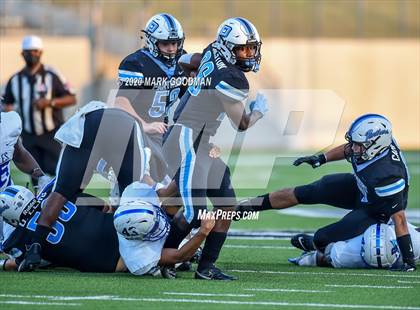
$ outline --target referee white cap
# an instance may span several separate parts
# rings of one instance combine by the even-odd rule
[[[32,35],[28,36],[25,36],[22,41],[22,50],[42,50],[43,48],[43,43],[40,37]]]

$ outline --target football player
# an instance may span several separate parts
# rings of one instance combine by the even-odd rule
[[[116,105],[122,107],[136,117],[141,123],[146,134],[145,138],[146,144],[151,150],[152,156],[150,163],[151,169],[151,177],[157,181],[161,181],[166,175],[166,167],[161,150],[162,146],[162,134],[166,131],[168,120],[168,112],[171,107],[185,91],[186,87],[182,82],[181,78],[185,77],[182,67],[178,63],[178,59],[183,53],[184,34],[181,24],[171,14],[161,13],[149,19],[143,31],[146,38],[146,45],[142,48],[124,58],[119,67],[118,76],[120,84],[116,100]]]
[[[380,114],[367,114],[359,117],[352,123],[346,135],[347,143],[333,149],[323,154],[298,158],[294,163],[295,167],[305,162],[316,168],[328,162],[346,159],[351,163],[354,173],[343,173],[328,175],[313,183],[293,188],[284,189],[244,201],[238,205],[238,211],[253,210],[283,209],[300,204],[325,204],[351,211],[338,222],[319,229],[313,237],[302,234],[297,235],[292,238],[292,244],[306,251],[318,250],[323,253],[327,245],[333,242],[348,240],[361,234],[370,226],[377,223],[386,223],[392,218],[399,248],[401,252],[404,264],[400,267],[402,271],[412,271],[416,270],[413,248],[404,210],[407,206],[409,183],[409,174],[404,157],[392,135],[392,127],[390,121]]]
[[[82,192],[90,181],[95,171],[105,171],[111,167],[115,173],[121,192],[130,184],[143,178],[145,168],[146,158],[140,126],[130,114],[120,109],[106,108],[105,102],[93,101],[83,107],[74,115],[57,131],[55,138],[64,144],[57,169],[57,175],[53,190],[46,201],[38,220],[38,224],[32,234],[33,239],[27,252],[28,258],[23,260],[18,271],[28,271],[34,269],[40,261],[40,249],[51,231],[51,227],[58,217],[62,208],[68,201],[75,203],[78,194]]]
[[[255,124],[267,111],[266,99],[261,95],[257,95],[257,100],[252,103],[250,114],[245,112],[244,103],[248,98],[249,85],[244,72],[258,72],[261,56],[260,52],[261,42],[258,32],[254,25],[244,18],[230,18],[222,23],[217,32],[217,39],[204,49],[195,84],[191,85],[183,96],[174,114],[175,123],[166,134],[164,140],[164,153],[171,175],[177,183],[182,199],[184,208],[174,216],[172,229],[177,232],[170,235],[165,246],[177,248],[183,238],[195,227],[199,226],[198,212],[207,208],[207,196],[215,207],[221,207],[230,210],[236,203],[235,194],[231,186],[229,169],[220,158],[212,158],[209,153],[212,146],[209,142],[210,137],[215,135],[225,114],[229,117],[237,130],[243,131]],[[224,273],[214,265],[225,241],[230,224],[229,220],[218,219],[214,229],[207,238],[195,276],[196,279],[217,280],[231,280],[235,278]]]
[[[288,259],[290,262],[299,266],[313,266],[343,268],[374,268],[387,269],[385,268],[397,269],[403,267],[403,262],[397,244],[395,234],[395,229],[393,225],[379,224],[374,224],[366,230],[364,234],[345,241],[340,241],[328,244],[324,253],[318,251],[304,252],[300,257]],[[415,261],[418,263],[420,259],[420,229],[408,223],[408,228],[412,239]]]
[[[36,161],[23,145],[20,137],[22,129],[22,123],[19,115],[15,112],[11,111],[12,112],[0,112],[0,191],[13,183],[12,180],[10,170],[10,162],[13,161],[17,168],[21,171],[28,174],[33,178],[38,179],[38,188],[44,186],[51,179],[45,175]],[[3,221],[0,214],[0,244],[3,239]],[[4,230],[10,231],[10,228],[6,223],[4,226]],[[5,231],[4,237],[7,237],[8,233]]]
[[[95,205],[85,206],[78,206],[69,201],[65,204],[53,226],[42,249],[42,258],[57,266],[67,267],[87,272],[119,272],[129,270],[133,275],[156,274],[159,266],[187,261],[192,257],[199,246],[214,226],[214,220],[203,221],[199,231],[195,236],[179,249],[163,249],[163,245],[168,235],[170,227],[168,220],[160,208],[158,198],[154,190],[146,185],[137,182],[129,186],[123,193],[120,207],[115,214],[101,212],[105,203],[101,199],[91,196],[87,198],[95,199]],[[32,231],[36,229],[42,206],[54,186],[54,182],[50,182],[43,190],[37,198],[27,189],[21,186],[10,186],[0,193],[0,209],[4,216],[5,220],[16,228],[9,238],[3,243],[3,250],[10,255],[10,259],[0,261],[3,270],[17,270],[25,249],[25,244],[29,242],[27,230]]]

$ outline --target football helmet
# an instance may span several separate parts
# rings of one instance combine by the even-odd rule
[[[260,52],[262,43],[258,32],[255,26],[244,18],[238,17],[236,18],[229,18],[220,25],[217,32],[217,39],[213,46],[217,48],[225,59],[228,62],[235,65],[244,72],[252,71],[257,72],[259,69],[261,58],[261,54]],[[251,45],[255,46],[255,55],[251,58],[238,58],[236,55],[236,47]]]
[[[389,147],[392,142],[392,126],[389,120],[383,116],[378,114],[366,114],[357,118],[351,125],[345,136],[346,140],[349,142],[346,147],[345,152],[347,160],[359,163],[370,160],[382,153]],[[361,149],[358,153],[353,150],[353,144],[357,144],[361,146]]]
[[[170,229],[170,225],[166,216],[162,210],[158,205],[158,200],[155,192],[151,187],[143,183],[135,182],[126,188],[121,197],[120,205],[114,215],[114,225],[118,233],[127,239],[132,240],[155,241],[159,240],[167,236]]]
[[[163,13],[152,16],[146,24],[144,31],[146,38],[146,46],[151,54],[155,57],[160,59],[166,64],[170,66],[174,65],[176,62],[176,57],[181,55],[183,50],[183,44],[185,39],[183,30],[181,24],[172,15]],[[158,43],[164,41],[175,41],[178,43],[177,50],[176,54],[165,54],[161,52],[158,46]]]
[[[0,193],[0,216],[3,216],[5,222],[15,227],[17,226],[22,218],[22,214],[30,215],[33,213],[32,210],[37,207],[37,200],[32,192],[28,189],[22,186],[16,185],[13,185],[6,187],[4,191]]]
[[[369,266],[375,268],[387,268],[392,266],[398,259],[400,255],[394,230],[389,226],[385,224],[374,224],[367,229],[364,234],[362,240],[361,256],[364,262]]]

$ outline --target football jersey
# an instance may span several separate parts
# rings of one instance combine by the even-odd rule
[[[363,163],[358,164],[353,161],[352,164],[357,183],[360,193],[361,205],[367,207],[372,211],[372,215],[376,216],[380,219],[385,219],[395,213],[406,208],[408,195],[409,183],[409,174],[405,159],[396,142],[393,140],[389,148],[384,152],[372,159]]]
[[[166,121],[167,114],[170,108],[182,94],[186,88],[185,76],[183,70],[178,64],[178,57],[174,66],[169,67],[151,54],[147,49],[143,48],[127,56],[121,63],[118,70],[119,89],[117,95],[128,98],[135,111],[141,118],[147,122],[161,122]]]
[[[113,215],[108,213],[104,213],[91,206],[77,206],[73,203],[67,202],[60,213],[50,232],[42,249],[42,258],[56,265],[60,266],[73,268],[81,271],[98,272],[114,272],[120,256],[117,234],[113,224]],[[40,206],[43,200],[45,200],[52,188],[53,183],[51,182],[38,197],[41,203],[25,221],[21,221],[20,226],[17,227],[7,240],[2,245],[3,251],[14,256],[19,256],[24,250],[25,245],[30,243],[31,237],[27,230],[35,231],[36,223],[41,211]]]
[[[198,75],[194,84],[189,86],[187,91],[180,100],[180,102],[174,114],[174,121],[187,127],[191,128],[195,131],[203,131],[206,135],[214,136],[225,115],[225,110],[222,102],[243,102],[248,98],[249,84],[243,72],[234,65],[227,62],[212,42],[203,52]]]
[[[10,173],[10,162],[13,158],[15,146],[21,134],[22,128],[22,123],[20,117],[16,112],[12,111],[13,112],[0,112],[0,191],[4,191],[4,188],[12,184]]]

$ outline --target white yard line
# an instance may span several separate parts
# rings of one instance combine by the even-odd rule
[[[118,298],[118,296],[103,295],[93,296],[61,296],[39,295],[26,295],[6,294],[0,294],[0,299],[1,297],[8,298],[27,298],[44,299],[57,300],[61,301],[72,300],[112,300],[112,298]]]
[[[365,305],[361,304],[357,305],[351,304],[337,304],[315,303],[297,303],[287,302],[265,301],[245,301],[202,299],[189,299],[181,298],[183,299],[167,298],[135,298],[129,297],[107,296],[54,296],[32,295],[16,295],[26,298],[51,298],[49,299],[65,298],[68,300],[76,299],[97,300],[126,301],[160,302],[175,303],[189,303],[212,304],[219,304],[224,305],[228,304],[235,305],[250,305],[267,306],[300,307],[331,308],[369,309],[379,309],[402,310],[420,310],[420,307],[386,305]],[[81,304],[63,303],[31,302],[11,300],[13,301],[0,301],[0,303],[7,304],[36,305],[49,305],[78,306]],[[6,295],[0,295],[4,297],[14,295]]]
[[[226,244],[222,247],[225,248],[234,248],[253,249],[272,249],[287,250],[296,249],[295,247],[289,246],[268,246],[264,245],[260,246],[252,245],[238,245]]]
[[[13,300],[9,301],[0,301],[0,304],[10,304],[27,305],[31,305],[46,306],[44,305],[51,306],[81,306],[81,304],[75,303],[63,303],[45,302],[38,302],[20,301]]]
[[[411,284],[420,284],[420,281],[404,281],[399,280],[396,282],[400,283]]]
[[[254,291],[273,292],[293,292],[312,293],[331,293],[335,291],[323,290],[313,290],[295,289],[277,289],[259,288],[254,288],[252,289],[243,289],[246,291]]]
[[[295,272],[278,271],[256,270],[238,270],[234,269],[228,271],[243,273],[251,273],[274,274],[279,274],[300,275],[298,276],[305,275],[318,275],[333,276],[337,275],[344,276],[355,276],[378,277],[386,277],[407,278],[411,278],[420,279],[420,275],[404,275],[400,273],[396,274],[385,274],[363,273],[355,273],[333,272],[299,272],[293,271]]]
[[[332,284],[330,285],[326,284],[325,287],[329,287],[346,288],[364,288],[383,289],[407,289],[414,288],[411,286],[384,286],[366,285],[350,285]]]
[[[256,295],[254,294],[232,294],[226,293],[228,294],[220,293],[200,293],[182,292],[162,292],[162,294],[167,295],[180,295],[199,296],[206,296],[233,297],[253,297]]]

